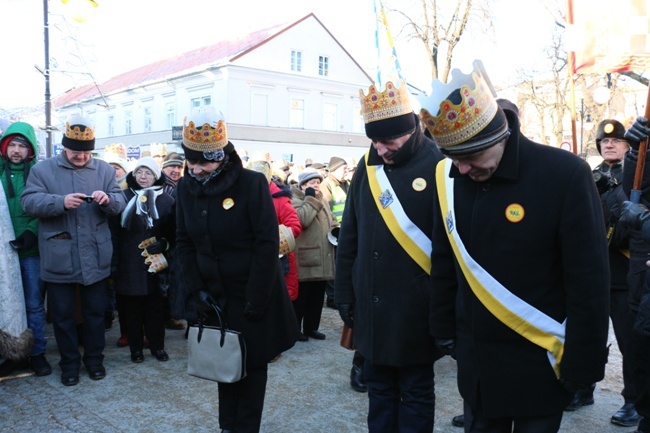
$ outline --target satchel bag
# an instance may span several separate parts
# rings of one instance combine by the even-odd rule
[[[229,329],[222,318],[222,313],[218,306],[212,305],[217,315],[219,326],[205,326],[201,320],[198,325],[192,325],[188,331],[188,373],[199,378],[226,383],[238,382],[246,376],[246,345],[241,333]]]

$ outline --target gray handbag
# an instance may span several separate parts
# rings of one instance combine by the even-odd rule
[[[188,331],[188,373],[199,378],[226,383],[238,382],[246,376],[246,345],[241,333],[228,329],[227,325],[223,319],[221,309],[216,305],[212,305],[218,318],[219,326],[205,326],[201,320],[198,325],[192,325]]]

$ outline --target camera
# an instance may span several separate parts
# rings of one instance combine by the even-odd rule
[[[595,184],[599,193],[602,194],[608,191],[617,185],[616,179],[613,178],[608,174],[598,169],[592,171],[592,173]]]
[[[92,203],[93,201],[93,197],[91,196],[85,196],[84,200],[88,203]]]

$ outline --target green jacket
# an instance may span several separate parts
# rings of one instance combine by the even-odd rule
[[[20,201],[20,197],[24,189],[27,177],[31,168],[37,161],[38,149],[38,145],[35,133],[32,126],[24,122],[14,122],[5,131],[0,139],[0,148],[2,159],[0,167],[0,179],[7,201],[10,215],[16,238],[26,230],[30,230],[36,237],[38,230],[38,219],[27,214],[23,209]],[[27,159],[18,164],[10,163],[7,153],[7,146],[14,135],[19,135],[28,140],[32,147],[34,157],[30,160]],[[39,255],[37,244],[29,249],[19,250],[19,258],[35,256]]]

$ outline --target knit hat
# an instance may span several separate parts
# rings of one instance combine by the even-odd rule
[[[323,178],[322,176],[318,170],[311,167],[307,167],[299,174],[298,181],[298,186],[300,187],[306,182],[312,179],[317,178],[321,180],[322,182]]]
[[[460,156],[475,153],[486,149],[507,138],[510,132],[505,114],[502,108],[498,106],[492,87],[480,60],[476,60],[471,75],[462,74],[458,69],[453,69],[451,82],[446,84],[434,79],[431,96],[420,95],[422,121],[436,142],[443,154],[451,156]]]
[[[180,153],[174,152],[172,152],[167,155],[164,160],[162,164],[162,168],[164,168],[172,166],[177,166],[182,167],[184,163],[184,160]]]
[[[600,122],[597,129],[596,140],[596,144],[598,152],[601,153],[601,147],[600,143],[602,139],[607,138],[612,138],[625,140],[624,136],[625,132],[625,127],[619,121],[612,119],[607,119]]]
[[[347,165],[347,162],[343,159],[339,157],[333,156],[330,160],[328,166],[329,172],[333,172],[344,165]]]
[[[80,115],[73,115],[67,120],[65,133],[62,139],[62,145],[66,148],[76,151],[89,151],[94,150],[95,144],[94,123],[89,119],[85,118]]]
[[[361,111],[364,118],[366,136],[372,139],[382,139],[387,140],[396,138],[414,132],[416,125],[416,118],[411,107],[410,98],[407,85],[401,80],[397,83],[387,82],[383,93],[371,85],[366,96],[362,90],[359,91],[361,103]]]
[[[135,167],[133,170],[134,175],[138,168],[143,167],[148,169],[154,174],[155,180],[160,179],[161,175],[161,169],[156,160],[152,157],[145,157],[140,159],[135,163]]]
[[[220,162],[225,158],[225,154],[234,151],[234,146],[229,143],[227,135],[227,128],[223,114],[215,110],[214,107],[209,106],[202,109],[194,109],[191,114],[184,119],[182,146],[187,159],[203,160],[215,162]]]

